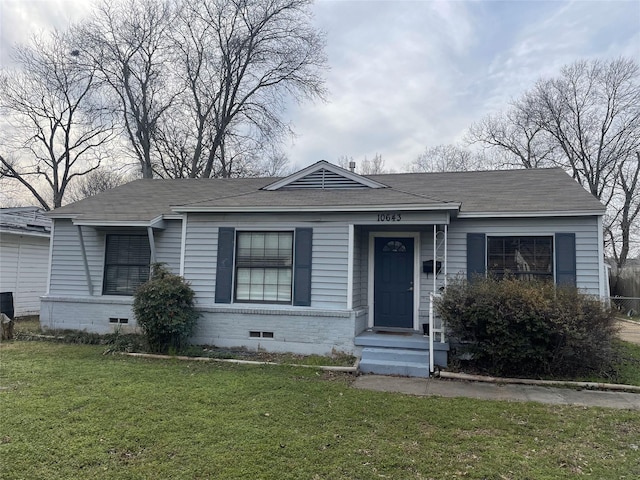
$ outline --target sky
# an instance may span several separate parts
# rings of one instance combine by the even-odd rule
[[[301,168],[322,159],[334,162],[341,156],[353,157],[357,162],[381,154],[387,168],[397,171],[405,169],[425,148],[462,141],[468,127],[485,116],[505,108],[510,99],[519,97],[540,78],[556,75],[562,66],[580,59],[610,59],[622,56],[640,59],[640,0],[517,1],[349,0],[316,0],[313,10],[315,25],[326,33],[329,69],[326,78],[329,94],[326,102],[292,104],[284,114],[297,134],[283,146],[292,165]],[[91,0],[0,0],[0,63],[7,62],[11,46],[17,42],[27,42],[31,34],[65,26],[90,12]]]

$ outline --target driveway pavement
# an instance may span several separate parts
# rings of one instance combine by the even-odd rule
[[[361,389],[401,393],[422,396],[461,397],[489,400],[516,401],[529,401],[550,404],[575,405],[593,407],[602,407],[622,409],[640,410],[640,393],[635,393],[589,390],[578,390],[570,388],[507,384],[499,384],[431,378],[427,379],[373,375],[362,375],[356,378],[354,386]]]
[[[618,324],[620,328],[619,333],[620,338],[625,341],[637,344],[640,344],[640,322],[636,322],[631,320],[620,320]]]

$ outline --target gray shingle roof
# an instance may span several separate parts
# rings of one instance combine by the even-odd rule
[[[260,189],[278,180],[273,178],[215,179],[139,180],[55,210],[50,214],[54,217],[76,217],[86,220],[117,222],[135,221],[148,222],[160,216],[172,215],[185,211],[259,211],[342,210],[346,211],[364,209],[368,207],[386,209],[391,205],[395,208],[432,209],[459,209],[460,215],[516,215],[526,213],[594,214],[604,212],[604,206],[560,169],[494,171],[374,175],[367,177],[385,185],[389,188],[343,190],[317,189],[264,191]]]
[[[49,236],[51,229],[51,220],[45,216],[44,210],[38,207],[29,206],[29,207],[0,208],[0,232],[21,234],[43,236]]]

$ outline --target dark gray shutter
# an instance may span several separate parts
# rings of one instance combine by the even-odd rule
[[[470,282],[475,275],[484,275],[486,272],[486,235],[482,233],[467,233],[467,278]]]
[[[576,286],[576,258],[575,233],[555,233],[555,249],[556,271],[556,284],[561,285]]]
[[[295,255],[293,295],[293,304],[297,306],[311,306],[311,280],[312,258],[312,228],[295,228]]]
[[[215,303],[231,303],[234,260],[234,248],[235,232],[234,228],[226,227],[219,227],[216,279],[215,298]]]

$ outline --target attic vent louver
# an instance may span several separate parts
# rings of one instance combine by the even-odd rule
[[[264,187],[263,190],[272,191],[282,189],[351,189],[374,188],[385,188],[387,186],[369,178],[361,176],[342,168],[322,160],[299,171]]]
[[[350,188],[369,188],[369,187],[361,183],[345,177],[339,174],[323,168],[320,169],[294,181],[284,187],[285,189],[315,188],[326,189],[337,188],[341,189]]]

